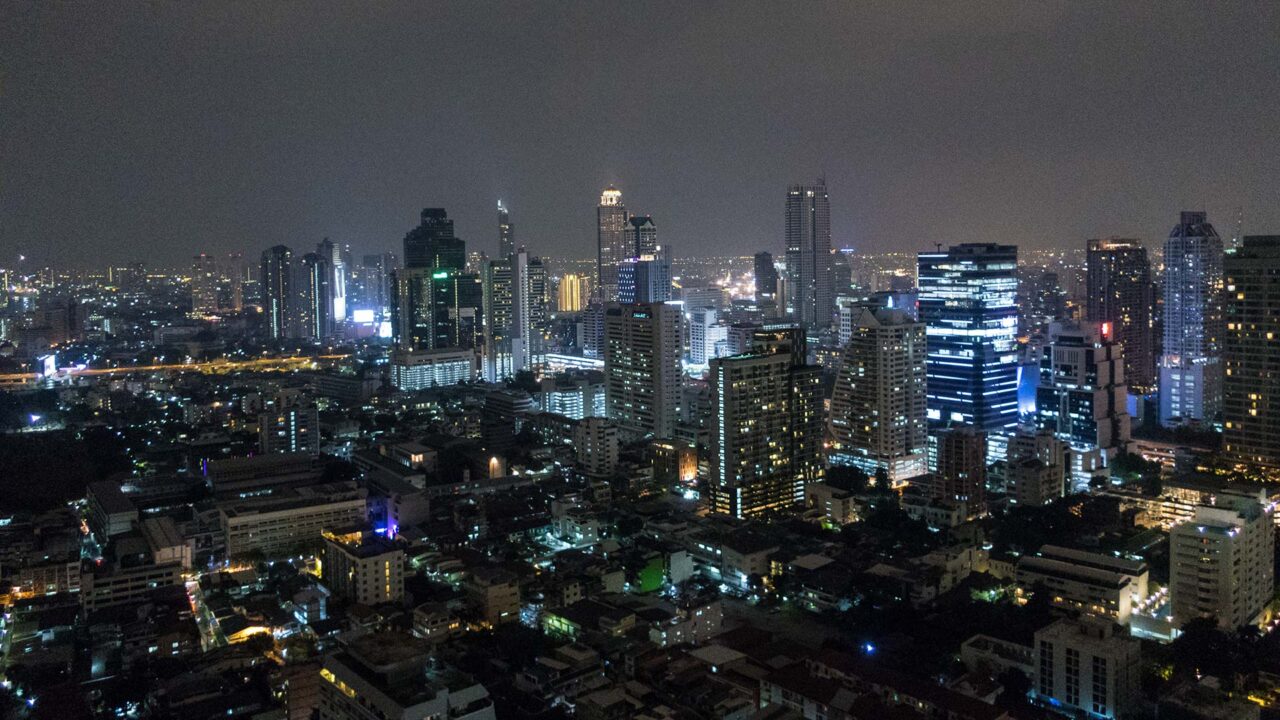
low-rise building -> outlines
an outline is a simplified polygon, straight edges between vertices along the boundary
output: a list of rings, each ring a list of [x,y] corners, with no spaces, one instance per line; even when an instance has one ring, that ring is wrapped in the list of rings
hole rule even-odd
[[[1109,620],[1086,618],[1079,620],[1059,620],[1035,633],[1036,670],[1033,685],[1034,694],[1052,705],[1074,712],[1081,712],[1089,717],[1116,718],[1129,707],[1137,692],[1140,672],[1140,642],[1117,629]]]

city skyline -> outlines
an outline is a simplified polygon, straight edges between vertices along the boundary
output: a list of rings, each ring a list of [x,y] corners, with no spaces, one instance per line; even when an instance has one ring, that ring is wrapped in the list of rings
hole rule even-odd
[[[831,191],[833,245],[867,252],[986,240],[1032,248],[1113,235],[1156,241],[1173,212],[1195,207],[1218,219],[1224,238],[1233,236],[1242,210],[1244,234],[1263,232],[1280,219],[1271,179],[1280,169],[1275,135],[1266,121],[1280,106],[1280,90],[1247,78],[1280,72],[1280,56],[1267,41],[1279,18],[1273,6],[1220,5],[1185,23],[1180,6],[954,9],[926,15],[869,5],[782,18],[765,9],[655,11],[648,5],[544,14],[514,10],[499,16],[459,6],[390,9],[358,16],[335,8],[299,16],[297,9],[100,7],[87,9],[9,5],[0,11],[0,59],[9,69],[0,121],[11,129],[4,147],[5,192],[0,198],[0,264],[26,254],[30,265],[67,264],[81,246],[82,228],[93,226],[103,261],[178,263],[201,252],[252,251],[275,245],[310,246],[325,236],[369,254],[396,248],[404,227],[421,207],[450,207],[462,236],[490,254],[498,250],[493,205],[502,198],[530,249],[548,256],[589,257],[594,199],[609,182],[662,225],[664,238],[687,257],[783,250],[782,187],[822,175]],[[818,72],[801,76],[812,26],[845,28],[872,39],[864,44],[818,43]],[[649,24],[656,47],[606,42],[603,29],[619,22]],[[459,41],[493,49],[491,61],[475,68],[449,60]],[[1210,62],[1184,57],[1176,48],[1207,37],[1221,48]],[[1215,107],[1230,123],[1206,122],[1167,110],[1190,105]],[[562,56],[545,58],[537,37],[563,37]],[[386,35],[400,54],[386,64],[371,42]],[[648,86],[654,97],[637,112],[630,88]],[[527,108],[516,124],[493,101]],[[583,84],[577,71],[591,64],[608,71]],[[711,49],[691,42],[706,34],[718,38]],[[440,37],[422,25],[459,29]],[[796,102],[816,109],[797,120]]]

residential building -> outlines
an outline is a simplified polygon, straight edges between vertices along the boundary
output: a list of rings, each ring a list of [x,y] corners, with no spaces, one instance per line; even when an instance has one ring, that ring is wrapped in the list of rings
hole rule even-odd
[[[1229,630],[1254,622],[1274,594],[1275,527],[1274,523],[1275,505],[1262,491],[1255,499],[1223,494],[1217,496],[1218,506],[1196,506],[1194,515],[1190,520],[1174,526],[1170,532],[1170,581],[1173,621],[1178,627],[1197,617],[1215,618],[1222,627]]]
[[[803,503],[806,484],[822,479],[824,472],[822,460],[823,422],[820,368],[805,364],[806,344],[802,328],[794,327],[783,330],[757,332],[755,348],[750,353],[712,360],[710,373],[712,418],[710,498],[712,511],[745,518]]]
[[[1036,398],[1036,423],[1041,428],[1051,431],[1074,448],[1083,450],[1098,449],[1110,456],[1125,448],[1130,438],[1130,417],[1127,410],[1127,388],[1124,375],[1124,349],[1112,337],[1112,326],[1107,323],[1082,322],[1056,322],[1051,325],[1049,346],[1043,352]]]
[[[597,208],[597,267],[595,295],[602,304],[618,302],[618,265],[634,255],[634,241],[628,234],[628,215],[619,190],[610,184],[602,193]]]
[[[1112,337],[1123,347],[1126,382],[1135,392],[1148,393],[1155,389],[1154,325],[1152,315],[1155,303],[1151,266],[1145,246],[1138,240],[1115,238],[1089,240],[1088,244],[1085,319],[1096,323],[1110,323]]]
[[[1223,451],[1239,465],[1258,468],[1269,475],[1280,475],[1280,235],[1244,237],[1242,245],[1227,255],[1224,262],[1225,304],[1226,313],[1223,358],[1225,373],[1223,392]]]
[[[678,411],[682,370],[681,357],[680,306],[657,303],[609,307],[605,315],[605,373],[607,417],[616,423],[623,434],[632,437],[670,437],[674,435]]]
[[[924,325],[913,321],[901,310],[859,308],[837,377],[830,405],[830,425],[835,444],[830,454],[833,463],[858,467],[872,477],[883,471],[891,483],[896,485],[927,472],[926,336]]]
[[[370,606],[402,602],[404,595],[404,551],[389,539],[368,531],[338,531],[324,531],[325,546],[322,567],[322,577],[328,589],[336,595],[362,605]]]

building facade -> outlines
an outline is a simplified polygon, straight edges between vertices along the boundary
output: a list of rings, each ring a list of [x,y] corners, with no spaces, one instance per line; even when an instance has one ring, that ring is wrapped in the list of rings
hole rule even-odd
[[[605,314],[605,376],[607,417],[618,425],[623,434],[632,437],[671,437],[674,433],[678,416],[682,370],[681,363],[681,313],[679,305],[658,303],[609,307]]]
[[[1241,247],[1226,256],[1224,263],[1226,310],[1223,358],[1225,371],[1223,399],[1224,452],[1238,464],[1257,468],[1270,475],[1280,474],[1280,236],[1246,236]]]
[[[928,352],[927,368],[929,420],[939,424],[967,423],[991,432],[1011,429],[1018,421],[1017,304],[1017,246],[986,244],[960,244],[945,251],[918,253],[919,320],[926,325]]]
[[[1126,381],[1135,392],[1148,393],[1156,387],[1153,329],[1154,288],[1147,250],[1138,240],[1110,238],[1090,240],[1088,244],[1085,319],[1100,323],[1110,323],[1113,337],[1124,349]]]
[[[1223,312],[1223,242],[1203,212],[1182,212],[1179,224],[1173,228],[1164,245],[1163,310],[1163,353],[1160,363],[1160,419],[1163,425],[1171,425],[1188,422],[1216,422],[1221,411],[1223,370],[1221,363],[1221,345],[1224,335]]]
[[[806,326],[823,328],[831,324],[834,307],[834,296],[832,291],[830,209],[829,197],[824,180],[820,179],[812,185],[793,185],[788,188],[785,209],[785,231],[786,265],[789,310],[794,319]]]

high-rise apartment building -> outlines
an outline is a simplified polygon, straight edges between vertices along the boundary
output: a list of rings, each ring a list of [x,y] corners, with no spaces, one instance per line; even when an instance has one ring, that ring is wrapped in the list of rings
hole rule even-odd
[[[336,325],[347,319],[349,274],[352,268],[353,263],[349,246],[340,245],[325,237],[317,246],[316,253],[328,262],[330,276],[328,282],[330,290],[332,307],[331,312],[332,322]]]
[[[191,270],[191,282],[192,312],[197,315],[209,315],[217,312],[219,308],[219,285],[221,277],[216,257],[202,253],[194,257]]]
[[[514,375],[512,340],[515,330],[515,267],[509,255],[506,259],[490,260],[486,265],[483,280],[483,320],[485,331],[482,366],[482,373],[485,381],[496,382]]]
[[[858,467],[872,477],[883,470],[891,483],[897,484],[927,472],[926,338],[924,325],[914,321],[901,310],[864,308],[858,308],[844,353],[830,404],[830,426],[836,444],[831,453],[832,462]]]
[[[320,450],[320,432],[318,410],[315,404],[308,398],[278,397],[258,416],[259,436],[259,451],[264,454],[305,452],[315,456]]]
[[[1113,326],[1105,322],[1056,322],[1051,325],[1049,345],[1042,355],[1039,382],[1036,395],[1036,422],[1039,427],[1050,431],[1077,449],[1101,449],[1111,455],[1124,448],[1130,438],[1130,417],[1127,410],[1127,391],[1124,374],[1123,348],[1112,337]]]
[[[834,298],[831,281],[831,251],[830,206],[825,180],[819,179],[814,185],[793,185],[788,188],[785,215],[785,230],[787,283],[790,294],[787,305],[796,320],[810,327],[825,327],[831,324],[834,307]]]
[[[1267,474],[1280,474],[1280,236],[1244,236],[1242,245],[1227,255],[1224,262],[1225,308],[1225,332],[1223,346],[1223,359],[1225,371],[1223,399],[1224,451],[1235,462],[1260,469]]]
[[[928,338],[928,413],[930,421],[941,424],[971,424],[988,431],[1007,430],[1018,423],[1017,296],[1017,246],[989,244],[961,244],[944,251],[918,253],[918,318],[926,325]]]
[[[605,347],[604,351],[607,417],[617,424],[624,436],[665,438],[674,434],[678,413],[681,383],[681,310],[678,305],[657,303],[608,307],[604,316]]]
[[[515,253],[516,249],[514,237],[514,226],[510,221],[509,211],[503,204],[501,200],[498,200],[498,209],[499,251],[498,258],[508,258]]]
[[[277,245],[263,252],[261,260],[260,289],[265,329],[270,339],[281,339],[293,336],[296,325],[294,314],[295,303],[292,252],[287,246]]]
[[[1155,369],[1153,325],[1154,287],[1147,251],[1139,240],[1108,238],[1088,241],[1085,318],[1090,321],[1110,324],[1112,337],[1123,346],[1125,361],[1125,376],[1127,383],[1134,392],[1147,393],[1155,389]]]
[[[616,302],[618,291],[618,267],[621,262],[635,255],[635,245],[633,237],[628,232],[629,225],[627,212],[619,190],[611,185],[602,192],[597,209],[597,262],[596,293],[601,302],[606,303]]]
[[[454,235],[454,225],[452,220],[447,217],[447,212],[441,208],[426,208],[421,213],[421,224],[407,233],[404,239],[404,259],[406,268],[423,268],[464,272],[466,264],[465,243]]]
[[[332,335],[334,328],[333,318],[332,271],[331,263],[318,253],[308,253],[303,256],[298,268],[298,276],[295,282],[297,290],[296,312],[299,329],[298,336],[309,339],[323,339]]]
[[[1203,212],[1183,212],[1178,225],[1173,228],[1164,246],[1163,307],[1163,353],[1160,363],[1160,421],[1166,425],[1188,422],[1215,422],[1221,410],[1223,370],[1220,357],[1224,331],[1223,318],[1223,242]]]
[[[1179,627],[1198,617],[1215,618],[1221,627],[1231,630],[1252,622],[1274,595],[1275,506],[1262,491],[1256,499],[1226,494],[1217,495],[1217,507],[1199,506],[1191,519],[1173,527],[1170,533],[1170,584],[1173,622]]]
[[[803,328],[793,327],[774,331],[759,330],[753,337],[753,346],[749,353],[712,360],[710,374],[712,418],[710,505],[714,512],[741,518],[784,509],[804,502],[806,484],[820,480],[824,475],[822,459],[823,421],[820,367],[805,365],[806,346]]]

